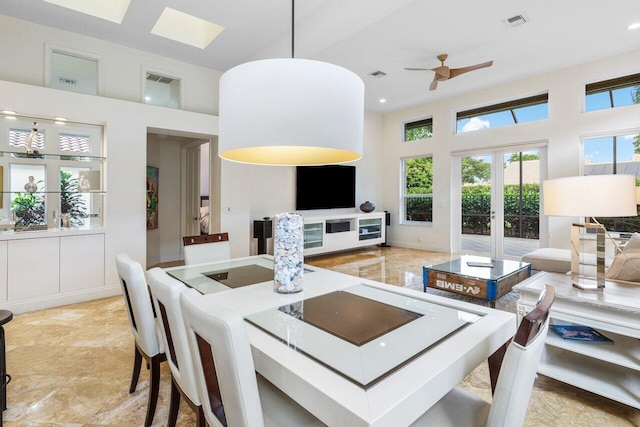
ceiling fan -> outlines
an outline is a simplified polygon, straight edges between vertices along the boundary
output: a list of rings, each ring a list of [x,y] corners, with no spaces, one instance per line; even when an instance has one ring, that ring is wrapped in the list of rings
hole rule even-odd
[[[492,65],[494,61],[490,61],[470,66],[459,68],[450,68],[444,65],[444,61],[448,58],[448,54],[441,54],[436,57],[441,61],[441,66],[432,69],[424,68],[405,68],[405,70],[418,71],[423,71],[427,70],[436,72],[434,78],[429,87],[430,90],[435,90],[439,81],[445,81],[470,71],[488,67]]]

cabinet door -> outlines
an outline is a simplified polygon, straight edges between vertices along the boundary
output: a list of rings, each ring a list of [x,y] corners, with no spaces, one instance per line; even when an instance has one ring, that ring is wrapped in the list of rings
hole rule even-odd
[[[104,234],[96,234],[94,235],[85,235],[62,237],[60,239],[60,292],[67,292],[104,286]]]
[[[7,301],[7,266],[8,258],[7,260],[8,252],[8,248],[7,241],[0,241],[0,301]]]
[[[44,238],[17,240],[8,241],[8,299],[12,301],[54,294],[59,293],[59,237]]]

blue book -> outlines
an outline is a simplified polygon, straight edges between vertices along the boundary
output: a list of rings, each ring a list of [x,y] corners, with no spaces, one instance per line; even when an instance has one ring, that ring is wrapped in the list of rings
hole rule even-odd
[[[588,326],[568,325],[550,325],[549,327],[557,334],[564,339],[578,341],[586,342],[609,343],[613,344],[613,341],[596,330]]]

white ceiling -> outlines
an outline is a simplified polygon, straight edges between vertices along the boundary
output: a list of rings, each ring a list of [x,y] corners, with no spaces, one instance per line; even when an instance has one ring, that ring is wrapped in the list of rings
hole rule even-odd
[[[640,0],[616,0],[609,3],[596,0],[492,0],[488,1],[466,0],[299,0],[296,4],[295,57],[326,61],[343,66],[360,75],[366,86],[365,107],[373,111],[386,112],[574,65],[640,48],[640,30],[631,31],[626,28],[633,22],[640,22]],[[78,33],[222,71],[249,60],[291,56],[291,1],[284,0],[133,0],[121,25],[79,13],[38,0],[1,0],[0,13],[29,21]],[[223,33],[203,50],[149,34],[165,5],[226,27]],[[441,53],[449,53],[447,64],[453,69],[494,59],[494,65],[440,83],[436,91],[430,92],[428,86],[434,76],[432,72],[404,71],[404,67],[434,68],[440,64],[435,57]],[[507,29],[501,21],[517,14],[524,14],[531,20],[523,26]],[[377,70],[384,71],[388,76],[376,79],[367,74]],[[387,98],[385,105],[378,102],[379,98]]]

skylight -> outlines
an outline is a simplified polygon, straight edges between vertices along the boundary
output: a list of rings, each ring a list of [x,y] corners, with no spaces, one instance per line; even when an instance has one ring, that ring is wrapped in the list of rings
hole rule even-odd
[[[53,4],[79,12],[120,24],[121,24],[128,9],[131,0],[44,0],[45,2]]]
[[[151,31],[150,33],[182,43],[202,49],[206,48],[224,29],[224,27],[171,8],[166,7]]]

